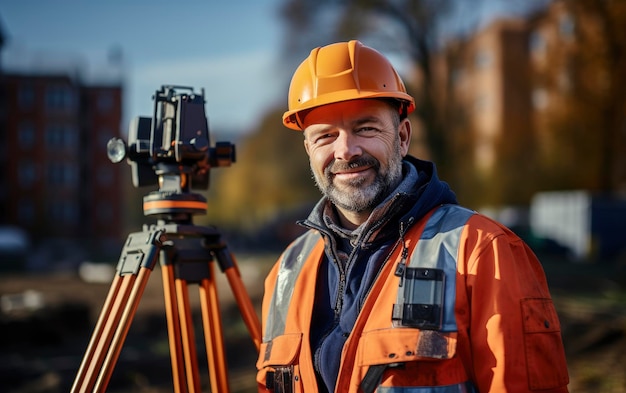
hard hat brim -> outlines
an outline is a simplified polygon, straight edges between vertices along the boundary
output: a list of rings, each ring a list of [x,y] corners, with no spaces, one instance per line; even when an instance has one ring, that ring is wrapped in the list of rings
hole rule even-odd
[[[407,94],[399,92],[394,93],[377,91],[375,92],[361,91],[353,90],[346,90],[316,97],[307,101],[306,105],[301,106],[295,110],[286,111],[283,115],[283,124],[288,128],[298,131],[303,131],[302,125],[306,112],[318,107],[335,103],[353,100],[364,99],[389,98],[396,99],[405,103],[406,107],[406,114],[411,113],[415,108],[414,98]]]

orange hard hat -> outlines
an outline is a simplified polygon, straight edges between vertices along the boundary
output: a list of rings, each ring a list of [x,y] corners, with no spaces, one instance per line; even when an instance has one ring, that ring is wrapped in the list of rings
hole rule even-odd
[[[293,75],[288,93],[288,111],[283,114],[283,123],[286,127],[296,130],[302,130],[302,116],[306,111],[319,106],[349,100],[365,98],[386,98],[397,99],[402,103],[401,108],[403,114],[407,115],[415,109],[414,99],[406,91],[405,85],[388,59],[377,51],[356,40],[352,40],[313,49],[307,59],[302,62]]]

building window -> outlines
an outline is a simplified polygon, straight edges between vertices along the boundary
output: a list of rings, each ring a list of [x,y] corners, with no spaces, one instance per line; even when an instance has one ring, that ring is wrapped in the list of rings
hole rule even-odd
[[[45,99],[46,109],[53,112],[72,112],[76,107],[76,95],[74,91],[70,86],[57,85],[47,87]]]
[[[20,198],[18,209],[17,213],[19,222],[23,224],[32,224],[35,219],[35,207],[33,201],[28,198]]]
[[[19,87],[17,101],[18,99],[18,105],[21,110],[26,111],[33,109],[35,106],[35,91],[32,85],[28,84],[25,84]]]
[[[459,86],[462,84],[465,77],[465,73],[463,69],[457,68],[452,71],[451,76],[452,85],[455,86]]]
[[[574,38],[575,23],[571,15],[567,14],[562,14],[564,15],[560,15],[558,25],[559,29],[559,33],[561,37],[567,40]]]
[[[75,187],[78,185],[79,175],[78,177],[79,172],[77,166],[73,164],[67,163],[50,163],[47,167],[47,180],[48,184],[54,186]]]
[[[562,92],[570,92],[572,89],[572,78],[569,71],[566,69],[564,69],[559,72],[558,77],[558,85]]]
[[[37,179],[37,175],[36,166],[30,161],[24,160],[20,162],[18,170],[18,181],[20,186],[25,189],[29,189],[36,183]]]
[[[491,52],[483,49],[484,50],[480,50],[475,54],[474,59],[474,64],[477,69],[485,69],[491,66],[493,60]]]
[[[98,112],[101,114],[106,114],[110,113],[113,108],[114,101],[113,96],[111,92],[100,92],[102,93],[98,94],[97,100],[97,104]]]
[[[17,138],[18,138],[18,143],[21,148],[27,150],[32,148],[35,144],[35,128],[32,122],[28,121],[22,121],[19,126]]]
[[[484,112],[488,110],[490,104],[488,95],[484,93],[482,93],[477,95],[474,101],[474,110],[477,112]]]
[[[78,208],[75,203],[73,203],[66,201],[53,201],[49,206],[49,218],[53,221],[65,224],[74,224],[78,223]]]
[[[538,31],[534,31],[530,34],[529,43],[529,49],[532,54],[539,56],[544,56],[546,49],[546,41],[542,34]]]
[[[48,148],[55,149],[62,149],[73,150],[78,147],[78,133],[75,126],[67,124],[50,124],[46,129],[45,135],[46,145]]]
[[[547,91],[543,88],[535,88],[532,93],[532,104],[534,109],[537,110],[542,110],[546,108],[548,104],[548,96]]]
[[[493,145],[493,141],[487,138],[479,138],[476,142],[474,151],[476,163],[477,167],[483,170],[487,170],[493,167],[495,160],[495,150]]]

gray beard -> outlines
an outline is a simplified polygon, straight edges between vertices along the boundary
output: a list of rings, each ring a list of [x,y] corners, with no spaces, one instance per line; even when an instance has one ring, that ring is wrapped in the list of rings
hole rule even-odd
[[[372,210],[390,194],[397,186],[401,180],[402,172],[402,157],[399,153],[393,155],[389,161],[389,167],[387,171],[381,171],[380,165],[377,161],[375,166],[376,174],[374,181],[368,186],[362,186],[364,179],[357,179],[346,184],[349,187],[344,191],[337,188],[333,182],[330,169],[332,164],[325,168],[323,180],[312,171],[315,182],[320,191],[335,205],[340,208],[345,210],[359,213]]]

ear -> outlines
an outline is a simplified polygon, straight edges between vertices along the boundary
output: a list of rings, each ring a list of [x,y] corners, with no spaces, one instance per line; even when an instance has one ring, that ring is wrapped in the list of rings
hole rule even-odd
[[[411,139],[412,130],[410,121],[406,117],[400,124],[398,129],[399,133],[400,145],[400,149],[403,157],[408,154],[409,147]]]
[[[308,156],[310,156],[309,148],[309,144],[307,138],[306,140],[306,135],[303,142],[305,150]]]

